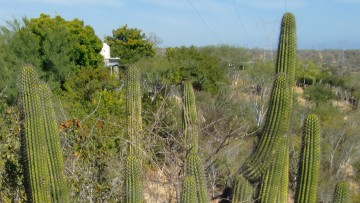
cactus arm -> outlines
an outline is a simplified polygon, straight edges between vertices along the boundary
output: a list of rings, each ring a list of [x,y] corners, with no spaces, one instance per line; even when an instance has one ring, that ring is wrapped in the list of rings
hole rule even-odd
[[[194,176],[185,176],[183,183],[182,191],[181,196],[181,203],[192,203],[196,202],[197,195],[196,190],[196,186]]]
[[[297,189],[297,203],[312,203],[316,202],[316,195],[318,179],[318,175],[320,166],[320,138],[319,121],[316,115],[310,114],[312,115],[308,115],[305,121],[303,132],[303,143],[301,153],[301,158],[299,172],[299,185]]]
[[[48,158],[46,140],[40,99],[38,87],[39,83],[35,70],[33,67],[26,65],[21,70],[21,90],[22,114],[23,120],[21,138],[21,144],[23,156],[23,161],[25,181],[25,188],[28,201],[33,203],[50,202],[50,188],[48,168],[47,162]]]
[[[127,87],[126,96],[126,104],[127,126],[127,135],[130,142],[129,147],[129,155],[136,155],[141,161],[142,154],[141,150],[142,132],[141,104],[140,78],[140,73],[138,69],[134,67],[129,67],[127,71],[126,82]]]
[[[144,202],[143,195],[142,176],[141,169],[141,162],[137,157],[133,156],[128,156],[126,160],[126,175],[125,186],[126,190],[125,201],[127,203],[142,203]]]
[[[250,157],[245,162],[242,167],[242,172],[248,179],[253,180],[259,179],[262,173],[264,173],[269,166],[276,155],[279,145],[281,136],[285,133],[288,127],[287,122],[283,122],[288,119],[289,109],[289,91],[287,79],[285,75],[281,74],[275,79],[271,94],[269,107],[263,132],[263,134],[260,138],[258,146]]]
[[[349,185],[346,181],[341,181],[337,183],[335,189],[333,203],[348,203],[350,202]]]
[[[58,127],[57,125],[56,118],[51,99],[51,94],[50,90],[46,84],[40,84],[39,88],[40,90],[40,96],[43,112],[45,132],[49,156],[48,160],[49,170],[50,179],[52,202],[59,202],[63,203],[70,202],[65,176],[64,168],[63,159],[59,137]]]
[[[203,166],[200,159],[198,155],[194,154],[189,154],[186,161],[186,175],[194,177],[196,186],[197,194],[197,198],[199,203],[207,203],[209,202],[207,192],[207,188],[205,179]]]
[[[239,175],[238,176],[235,181],[232,197],[232,203],[248,203],[253,202],[252,196],[253,192],[253,188],[252,186],[243,176]]]
[[[190,82],[186,81],[185,83],[184,81],[184,92],[183,101],[184,105],[183,116],[183,127],[186,146],[186,148],[190,153],[194,153],[194,154],[198,153],[198,119],[195,101],[195,96],[194,91]]]

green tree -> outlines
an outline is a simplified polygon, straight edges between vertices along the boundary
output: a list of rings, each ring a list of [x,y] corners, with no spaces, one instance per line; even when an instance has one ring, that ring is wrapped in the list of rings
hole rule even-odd
[[[125,25],[117,29],[112,31],[112,36],[107,36],[104,41],[111,47],[111,51],[112,55],[120,57],[120,63],[125,64],[133,63],[137,61],[143,57],[151,57],[155,55],[155,49],[153,46],[153,44],[141,30],[136,28],[129,28]]]

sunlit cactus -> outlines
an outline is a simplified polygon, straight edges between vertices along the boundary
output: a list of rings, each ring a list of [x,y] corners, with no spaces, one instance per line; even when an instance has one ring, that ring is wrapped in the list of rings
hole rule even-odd
[[[143,203],[144,201],[143,195],[142,176],[141,163],[139,159],[137,157],[133,156],[128,156],[126,160],[126,166],[125,189],[126,187],[125,202],[128,203]]]
[[[188,82],[184,82],[183,91],[184,91],[183,100],[184,105],[183,116],[183,127],[185,140],[186,144],[186,148],[188,151],[188,153],[192,153],[196,154],[198,151],[198,119],[195,100],[195,96],[193,88],[191,83],[187,81]]]
[[[181,203],[195,203],[197,199],[196,185],[195,182],[194,176],[185,176],[183,183],[182,191],[181,196]]]
[[[290,102],[288,82],[286,76],[282,74],[277,76],[274,82],[270,98],[269,110],[268,110],[264,128],[257,147],[251,155],[245,162],[242,167],[242,173],[250,180],[259,180],[261,176],[267,169],[271,164],[277,154],[281,140],[281,138],[287,130],[288,126],[288,122],[283,122],[288,120],[289,116],[289,108]]]
[[[350,193],[349,186],[348,182],[344,181],[341,181],[337,183],[335,189],[333,203],[350,203]]]
[[[276,64],[276,74],[282,73],[286,73],[290,87],[294,86],[295,78],[296,55],[297,46],[296,43],[296,23],[294,14],[288,12],[284,14],[282,19],[281,26],[278,48]]]
[[[43,112],[43,119],[46,138],[48,151],[48,160],[50,179],[51,190],[52,202],[70,202],[65,177],[63,158],[61,148],[57,123],[56,118],[51,99],[51,94],[50,90],[47,85],[43,83],[39,85],[41,103]]]
[[[130,143],[129,146],[129,154],[134,155],[141,159],[142,155],[141,149],[142,133],[141,101],[140,80],[140,73],[138,69],[134,67],[129,67],[127,71],[126,82],[126,88],[127,86],[126,95],[126,105],[127,127],[127,135]]]
[[[282,137],[281,140],[280,147],[276,156],[274,160],[265,173],[262,178],[259,195],[259,202],[266,203],[270,203],[285,202],[287,201],[288,185],[288,172],[287,174],[288,168],[288,146],[287,137]]]
[[[198,155],[194,154],[189,154],[186,160],[186,175],[189,176],[193,176],[195,180],[197,195],[197,202],[200,203],[207,203],[209,202],[208,197],[204,171],[202,163]]]
[[[243,176],[239,175],[236,178],[233,190],[232,197],[232,203],[251,203],[254,201],[252,197],[253,197],[253,186],[250,184],[248,180],[246,180]]]
[[[317,187],[318,181],[318,177],[320,165],[320,139],[319,120],[316,115],[310,114],[312,115],[308,115],[305,121],[303,132],[303,141],[301,153],[301,157],[299,171],[299,178],[298,176],[299,184],[297,190],[297,194],[296,199],[298,203],[312,203],[316,202]]]
[[[27,201],[35,203],[51,202],[49,173],[48,162],[49,157],[48,154],[47,143],[45,135],[43,112],[41,100],[39,94],[39,81],[35,70],[32,66],[26,65],[21,69],[21,86],[20,90],[21,96],[21,109],[23,122],[22,123],[21,143],[23,164],[25,180],[25,188],[27,196]]]

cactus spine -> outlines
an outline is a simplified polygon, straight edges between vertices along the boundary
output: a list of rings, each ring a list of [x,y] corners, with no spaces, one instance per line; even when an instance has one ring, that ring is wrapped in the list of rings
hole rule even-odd
[[[348,203],[350,202],[349,193],[349,184],[345,181],[341,181],[337,183],[335,189],[333,203]]]
[[[125,198],[125,202],[130,203],[143,203],[142,173],[142,128],[141,105],[140,80],[140,73],[137,68],[133,67],[129,67],[127,73],[126,82],[127,88],[126,97],[127,135],[129,140],[128,151],[129,149],[129,154],[126,160],[126,168],[125,185],[126,191]]]
[[[190,152],[195,154],[198,153],[198,119],[195,101],[195,95],[193,90],[192,85],[190,82],[186,81],[184,84],[184,96],[183,101],[184,101],[183,122],[183,126],[185,141],[187,148]]]
[[[252,186],[243,176],[239,175],[238,175],[235,181],[232,197],[232,203],[249,203],[253,202],[252,196],[253,192],[253,188]]]
[[[140,82],[140,73],[137,68],[133,67],[129,67],[127,72],[126,83],[127,87],[126,96],[126,104],[127,126],[127,134],[130,141],[129,148],[129,154],[137,156],[141,160],[142,155],[141,151],[142,131],[141,103]]]
[[[43,119],[45,130],[47,145],[49,156],[48,161],[50,178],[51,190],[51,194],[53,202],[70,202],[65,178],[64,169],[63,158],[60,144],[58,128],[57,126],[55,113],[53,107],[50,96],[51,94],[50,90],[46,84],[41,84],[39,85],[41,104],[42,102],[43,115]]]
[[[299,185],[297,189],[297,203],[312,203],[316,202],[316,195],[319,169],[320,165],[320,138],[319,121],[316,115],[310,114],[312,115],[308,115],[305,121],[303,132],[303,143],[301,153],[301,158],[299,172]]]
[[[242,171],[247,178],[251,180],[256,180],[260,178],[262,173],[264,173],[271,164],[278,151],[280,142],[282,137],[286,131],[288,127],[288,122],[283,122],[288,120],[289,110],[289,91],[287,77],[283,74],[279,74],[276,79],[275,79],[271,94],[269,107],[263,132],[263,134],[260,139],[257,149],[253,153],[251,157],[247,160],[245,162],[242,168]]]
[[[127,157],[126,164],[126,184],[125,182],[126,188],[126,194],[125,199],[126,199],[125,203],[143,203],[143,197],[142,180],[141,165],[141,161],[136,157],[131,155]]]
[[[200,159],[198,155],[194,154],[189,154],[186,161],[186,175],[189,176],[193,176],[195,180],[197,195],[197,202],[200,203],[208,203],[209,201],[207,196],[207,192],[203,166]]]
[[[23,156],[25,181],[25,188],[28,201],[34,203],[51,202],[49,174],[47,162],[48,160],[47,146],[46,141],[44,124],[43,111],[41,108],[41,102],[38,89],[39,83],[35,69],[27,64],[21,71],[21,88],[22,114],[23,120],[21,138],[21,144]]]
[[[196,186],[194,176],[185,176],[183,183],[181,198],[181,203],[192,203],[196,202],[197,195],[196,190]]]

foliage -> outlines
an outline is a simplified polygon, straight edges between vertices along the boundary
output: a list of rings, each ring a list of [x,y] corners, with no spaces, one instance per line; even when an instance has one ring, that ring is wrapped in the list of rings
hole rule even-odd
[[[217,58],[199,50],[193,46],[187,47],[166,48],[166,56],[172,68],[167,70],[165,74],[168,78],[173,84],[181,84],[181,82],[187,80],[192,81],[194,89],[199,91],[203,90],[215,94],[219,91],[221,84],[226,82],[225,72],[224,68],[219,67],[219,62]]]
[[[120,63],[128,65],[137,61],[143,57],[151,57],[155,55],[155,49],[152,43],[140,29],[134,28],[128,28],[128,25],[125,25],[117,29],[112,31],[112,36],[107,36],[104,41],[110,46],[112,55],[115,56],[120,57]]]
[[[332,91],[330,87],[325,85],[319,84],[315,85],[313,85],[309,87],[306,88],[304,92],[304,95],[307,100],[314,103],[316,106],[320,106],[319,105],[327,102],[332,99],[335,99],[336,96],[335,95]]]

